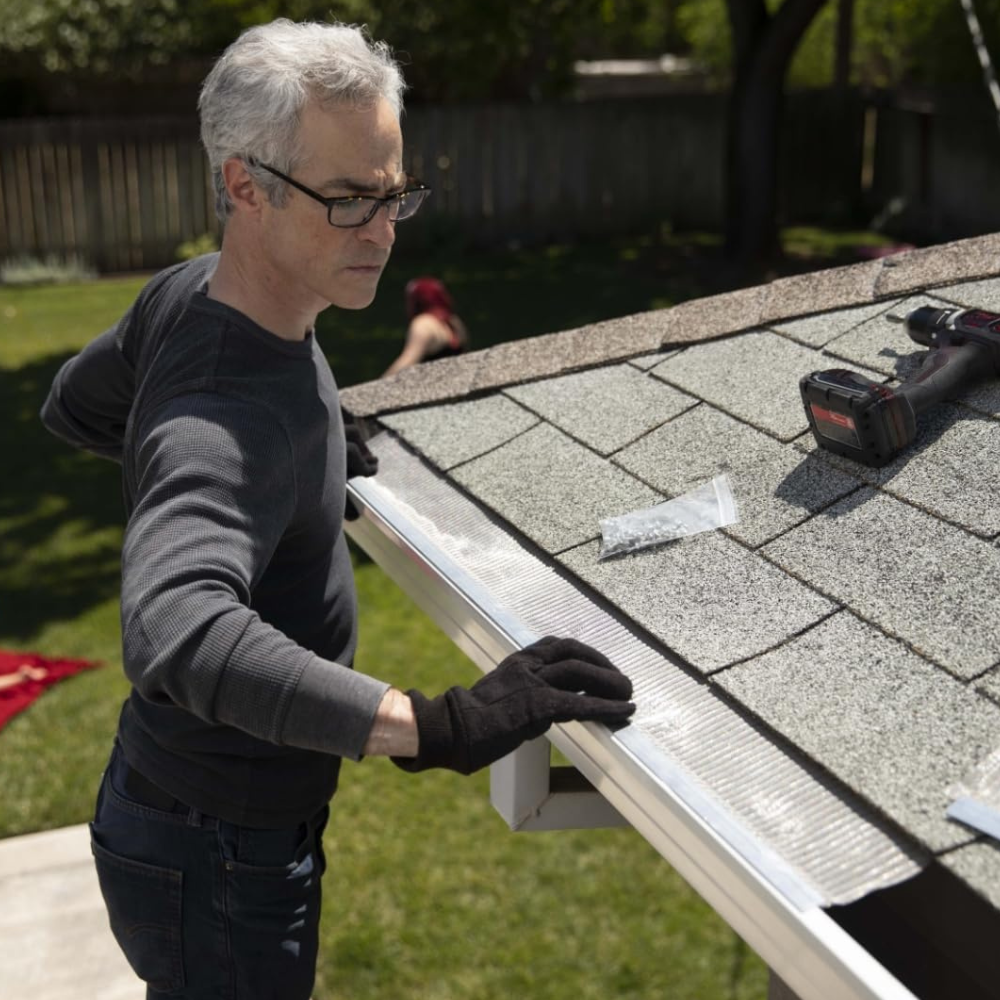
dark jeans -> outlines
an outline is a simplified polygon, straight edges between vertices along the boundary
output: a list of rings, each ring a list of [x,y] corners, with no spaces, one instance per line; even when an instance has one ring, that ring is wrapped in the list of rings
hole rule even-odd
[[[164,997],[208,1000],[308,1000],[314,982],[321,900],[321,876],[325,868],[321,839],[330,809],[325,808],[308,822],[289,829],[263,830],[237,826],[177,804],[168,811],[126,790],[128,767],[117,744],[100,786],[91,836],[98,876],[114,935],[137,975],[147,983],[147,1000]]]

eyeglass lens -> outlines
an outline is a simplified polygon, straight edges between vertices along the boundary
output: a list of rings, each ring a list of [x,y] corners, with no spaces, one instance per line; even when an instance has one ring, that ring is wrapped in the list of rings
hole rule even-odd
[[[390,222],[408,218],[415,214],[429,192],[425,188],[409,192],[403,192],[385,199],[362,196],[338,201],[329,206],[329,220],[331,224],[341,226],[360,226],[369,221],[383,204],[388,208]]]

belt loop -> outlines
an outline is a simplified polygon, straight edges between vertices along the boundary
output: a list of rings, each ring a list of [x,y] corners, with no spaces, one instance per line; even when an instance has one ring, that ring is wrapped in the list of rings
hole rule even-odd
[[[192,827],[198,827],[202,826],[202,822],[203,814],[197,808],[191,807],[188,817],[187,824]]]

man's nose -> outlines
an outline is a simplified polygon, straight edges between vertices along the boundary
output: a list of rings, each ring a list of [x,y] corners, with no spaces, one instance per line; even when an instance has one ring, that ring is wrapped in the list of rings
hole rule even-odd
[[[358,228],[359,237],[378,246],[386,249],[391,247],[395,240],[395,223],[390,220],[390,209],[389,204],[383,203],[368,222]]]

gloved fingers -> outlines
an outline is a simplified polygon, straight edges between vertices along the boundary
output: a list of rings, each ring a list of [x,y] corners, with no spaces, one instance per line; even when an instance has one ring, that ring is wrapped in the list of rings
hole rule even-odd
[[[611,726],[624,724],[635,711],[636,707],[634,703],[624,700],[611,700],[584,694],[576,694],[562,693],[557,699],[553,699],[549,706],[549,721],[554,722],[583,721],[596,721]]]
[[[378,468],[378,459],[367,446],[363,432],[353,417],[341,408],[347,452],[347,461],[348,479],[358,475],[367,476],[375,475]]]
[[[374,476],[378,470],[378,458],[370,452],[365,453],[353,452],[349,445],[347,457],[347,478],[353,478],[357,476]]]
[[[528,651],[549,646],[560,641],[558,637],[550,635],[547,635],[528,646],[524,647],[524,651]]]
[[[359,426],[352,422],[350,423],[345,423],[344,428],[345,438],[349,445],[358,447],[367,452],[368,451],[363,434]]]
[[[552,687],[569,692],[581,692],[601,698],[627,701],[631,698],[633,689],[631,680],[609,663],[607,667],[575,659],[567,659],[538,667],[533,672],[535,676]]]
[[[378,458],[367,447],[362,441],[355,442],[348,439],[347,444],[347,467],[348,479],[358,475],[367,476],[374,475],[378,469]]]
[[[562,660],[583,660],[605,668],[616,669],[609,659],[596,649],[573,638],[559,638],[548,636],[525,648],[522,652],[533,656],[545,663],[552,663]]]

